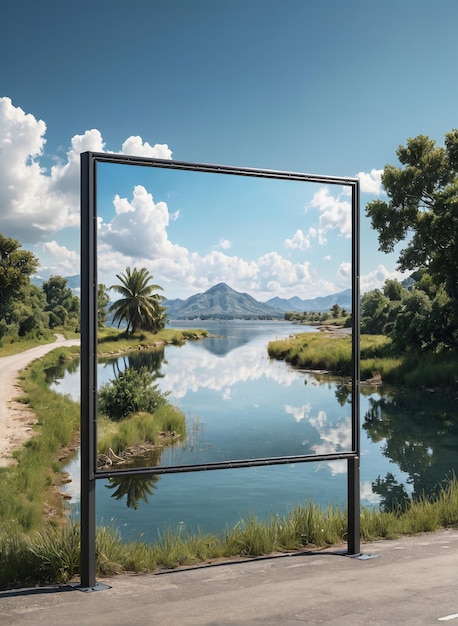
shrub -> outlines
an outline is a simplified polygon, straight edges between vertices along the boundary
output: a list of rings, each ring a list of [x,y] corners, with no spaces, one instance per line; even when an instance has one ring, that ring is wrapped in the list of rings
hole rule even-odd
[[[146,368],[142,368],[138,371],[132,368],[127,368],[118,378],[102,386],[99,393],[99,410],[109,418],[114,421],[118,421],[134,413],[141,412],[153,413],[158,407],[163,405],[166,401],[166,395],[158,390],[157,385],[153,385],[153,376]]]

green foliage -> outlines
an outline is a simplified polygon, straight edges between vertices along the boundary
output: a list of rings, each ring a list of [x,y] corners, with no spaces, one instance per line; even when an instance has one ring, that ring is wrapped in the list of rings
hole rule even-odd
[[[152,413],[159,407],[166,402],[166,395],[159,391],[157,385],[153,385],[153,375],[144,368],[141,368],[139,372],[132,368],[127,368],[118,378],[102,386],[99,392],[99,411],[115,422],[135,413],[142,411]]]
[[[456,343],[458,337],[454,322],[454,304],[442,285],[435,285],[427,272],[421,271],[414,274],[415,283],[410,291],[394,280],[387,280],[382,291],[376,289],[364,294],[361,301],[361,332],[371,334],[387,334],[392,341],[395,350],[399,353],[407,351],[433,351],[450,348]]]
[[[19,241],[6,237],[0,233],[0,318],[4,318],[8,324],[10,321],[10,308],[12,300],[18,297],[21,293],[23,288],[29,284],[30,276],[35,272],[39,265],[39,259],[29,251],[21,250],[21,245]]]
[[[447,308],[441,321],[446,323],[446,330],[440,334],[443,345],[455,349],[458,345],[458,257],[456,253],[458,245],[458,130],[453,130],[445,136],[445,147],[437,147],[434,141],[423,135],[408,140],[406,147],[400,146],[396,152],[402,168],[386,164],[382,177],[382,182],[390,201],[375,200],[367,205],[366,211],[379,235],[380,250],[392,253],[396,244],[406,240],[407,244],[399,253],[398,263],[401,270],[423,270],[429,277],[428,296],[442,287],[447,297],[447,303],[441,303],[440,308]],[[416,303],[412,301],[406,309],[404,318],[408,318],[407,327],[414,324]],[[425,341],[425,326],[423,320],[419,320],[421,327],[423,349],[431,349],[429,338]],[[406,324],[406,319],[401,323]]]
[[[127,332],[134,333],[138,330],[156,332],[164,328],[167,316],[162,305],[162,296],[153,292],[162,289],[159,285],[149,284],[153,277],[146,268],[132,270],[127,266],[125,274],[115,275],[121,284],[109,287],[123,296],[110,307],[110,311],[114,313],[113,323],[118,323],[118,327],[124,320],[127,324]]]
[[[60,276],[51,276],[48,281],[44,282],[42,288],[46,298],[46,303],[45,310],[49,312],[49,324],[50,328],[54,328],[58,326],[68,326],[79,327],[79,314],[80,302],[78,297],[73,295],[71,288],[67,286],[67,279]]]
[[[292,511],[283,516],[273,514],[264,521],[250,514],[233,527],[220,535],[188,532],[181,526],[175,530],[170,528],[158,535],[157,541],[150,544],[141,541],[123,543],[118,531],[112,527],[99,527],[96,532],[97,560],[97,576],[112,575],[125,571],[144,572],[214,561],[223,557],[254,557],[277,552],[291,551],[338,544],[347,541],[347,514],[345,509],[337,507],[322,508],[311,503],[294,506]],[[65,582],[80,572],[79,553],[79,525],[71,521],[62,528],[49,524],[38,534],[29,538],[20,535],[12,526],[0,535],[0,552],[2,556],[2,567],[0,571],[0,587],[22,584],[48,584]],[[401,508],[393,503],[394,510],[382,511],[375,508],[361,508],[361,539],[366,542],[384,538],[391,539],[404,535],[434,531],[458,525],[458,480],[452,479],[443,486],[434,498],[421,497],[416,500],[403,501]]]
[[[99,328],[103,327],[107,320],[107,307],[110,300],[108,292],[104,284],[98,284],[97,304],[98,308],[98,326]]]

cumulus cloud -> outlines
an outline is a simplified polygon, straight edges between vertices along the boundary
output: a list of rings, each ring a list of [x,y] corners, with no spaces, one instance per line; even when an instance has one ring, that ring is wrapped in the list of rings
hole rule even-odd
[[[80,259],[78,253],[58,244],[55,240],[48,242],[43,244],[43,251],[47,253],[56,261],[52,264],[52,273],[57,275],[68,276],[79,274],[80,268]],[[46,271],[47,268],[42,268]]]
[[[122,198],[116,195],[113,201],[114,209],[112,218],[105,222],[99,219],[99,269],[108,273],[113,268],[119,271],[128,265],[140,264],[148,268],[155,276],[160,275],[161,281],[185,284],[189,290],[203,291],[219,282],[226,282],[238,291],[246,291],[262,299],[267,299],[280,292],[295,295],[306,292],[308,288],[318,289],[316,277],[312,280],[309,262],[294,263],[277,252],[269,252],[254,260],[249,260],[227,253],[231,243],[227,240],[220,240],[222,250],[214,249],[205,254],[200,253],[171,242],[168,235],[168,228],[170,221],[169,211],[166,201],[156,201],[142,185],[136,185],[131,198]]]
[[[359,172],[357,175],[360,181],[360,186],[361,192],[365,193],[369,193],[375,195],[380,195],[382,192],[382,185],[381,178],[383,173],[383,169],[372,169],[369,173],[363,172]]]
[[[314,195],[308,206],[312,208],[318,208],[320,212],[318,231],[317,233],[321,243],[326,243],[326,233],[331,230],[337,230],[340,234],[346,238],[351,238],[351,204],[346,200],[341,200],[340,194],[336,197],[331,195],[328,187],[321,187]],[[317,231],[313,229],[313,235]]]
[[[297,229],[295,233],[291,239],[287,238],[285,241],[285,245],[287,248],[304,250],[311,248],[310,240],[307,236],[306,237],[301,229]]]
[[[100,132],[96,129],[88,130],[84,133],[73,137],[65,158],[48,169],[43,165],[46,128],[45,122],[36,118],[13,104],[10,98],[4,97],[0,99],[0,203],[2,209],[2,230],[10,236],[29,244],[45,241],[63,228],[79,225],[80,205],[79,197],[80,153],[88,150],[102,152],[106,149]],[[150,157],[171,158],[171,152],[167,145],[159,144],[152,146],[138,137],[130,137],[124,142],[121,152],[133,153]]]
[[[352,266],[350,262],[342,262],[339,266],[337,273],[337,283],[342,289],[350,287],[351,283]]]
[[[403,280],[408,276],[408,273],[404,273],[396,270],[390,272],[383,264],[379,264],[377,269],[361,277],[360,280],[361,292],[363,293],[370,290],[382,288],[387,279],[395,279],[401,282]]]

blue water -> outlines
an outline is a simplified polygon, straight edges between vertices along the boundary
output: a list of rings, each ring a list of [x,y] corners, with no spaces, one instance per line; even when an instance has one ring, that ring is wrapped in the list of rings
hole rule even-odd
[[[205,327],[217,337],[166,347],[157,382],[162,390],[170,392],[169,401],[179,406],[187,417],[187,439],[183,445],[166,448],[160,459],[161,466],[274,456],[308,454],[351,450],[350,404],[339,403],[336,394],[340,380],[328,375],[318,375],[297,370],[283,362],[268,359],[266,347],[269,340],[315,329],[279,322],[233,321],[229,322],[180,322],[172,325],[181,328]],[[164,529],[181,527],[190,531],[220,532],[237,524],[242,516],[252,512],[262,518],[273,513],[285,514],[295,505],[311,501],[322,505],[335,504],[346,506],[346,461],[332,461],[157,476],[148,483],[147,503],[140,499],[137,510],[126,507],[126,497],[115,499],[107,481],[97,481],[97,523],[112,523],[127,541],[142,536],[144,540],[154,539]],[[376,506],[394,489],[390,481],[374,491],[374,482],[391,475],[395,487],[401,485],[406,494],[417,493],[425,485],[433,486],[453,470],[458,433],[453,425],[441,437],[439,427],[452,418],[455,405],[452,399],[428,396],[418,403],[418,393],[413,400],[407,392],[382,391],[370,387],[361,394],[361,496],[363,505]],[[114,378],[115,372],[136,363],[134,356],[100,363],[98,373],[99,385]],[[74,371],[55,382],[54,388],[79,398],[79,371]],[[72,510],[77,516],[79,492],[77,460],[68,468],[73,478],[68,490],[73,497]]]

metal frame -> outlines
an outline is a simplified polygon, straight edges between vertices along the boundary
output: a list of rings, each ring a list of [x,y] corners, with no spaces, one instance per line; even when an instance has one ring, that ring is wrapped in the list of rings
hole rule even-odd
[[[114,476],[177,473],[305,462],[314,462],[347,459],[348,517],[348,556],[360,555],[360,431],[359,387],[360,369],[360,299],[359,278],[360,274],[359,247],[359,179],[325,176],[278,171],[192,163],[105,153],[86,152],[81,155],[81,502],[81,589],[88,591],[103,588],[96,581],[96,480]],[[191,465],[137,468],[108,471],[97,470],[97,222],[97,162],[194,171],[264,178],[291,180],[350,187],[352,195],[352,406],[351,414],[352,450],[339,453],[317,455],[303,455],[250,459],[240,459]]]

